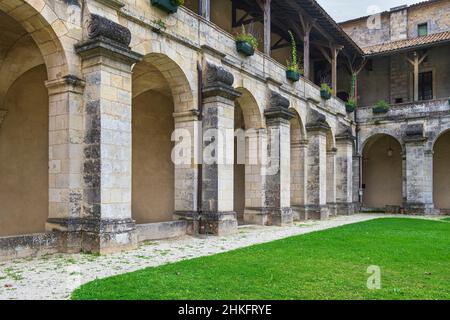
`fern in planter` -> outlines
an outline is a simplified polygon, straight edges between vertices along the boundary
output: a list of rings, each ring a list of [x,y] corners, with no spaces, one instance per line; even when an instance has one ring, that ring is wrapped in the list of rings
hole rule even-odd
[[[293,33],[289,30],[288,32],[290,36],[291,40],[291,58],[290,62],[288,59],[287,63],[286,78],[294,82],[298,81],[302,72],[299,67],[300,61],[299,63],[297,48],[296,42]]]
[[[345,104],[346,110],[349,114],[350,113],[354,112],[356,107],[355,90],[356,78],[356,74],[352,74],[351,80],[351,84],[350,95],[346,103]]]
[[[322,83],[320,91],[321,97],[326,100],[328,100],[330,99],[332,94],[332,90],[330,86],[326,83]]]
[[[251,33],[247,32],[244,25],[242,25],[242,29],[240,33],[238,33],[235,37],[237,51],[247,56],[252,56],[255,52],[255,51],[258,47],[258,41],[255,36],[254,37]]]
[[[170,14],[175,13],[177,12],[178,8],[180,5],[184,5],[184,0],[151,0],[151,4],[166,12]]]
[[[390,106],[386,101],[382,100],[380,100],[373,108],[372,110],[374,114],[386,113],[389,111],[390,107]]]
[[[345,103],[346,111],[346,112],[351,113],[355,111],[356,106],[356,102],[353,98],[349,98],[347,102]]]

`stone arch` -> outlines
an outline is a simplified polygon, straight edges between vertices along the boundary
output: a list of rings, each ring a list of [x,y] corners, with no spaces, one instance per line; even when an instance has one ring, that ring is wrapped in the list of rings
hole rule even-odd
[[[370,142],[371,138],[372,138],[379,135],[386,135],[391,137],[397,141],[400,145],[403,154],[404,150],[404,145],[401,137],[390,130],[385,128],[377,128],[373,130],[364,135],[361,135],[361,142],[359,145],[359,149],[357,153],[362,154],[364,148],[367,143]]]
[[[401,207],[403,200],[403,152],[401,142],[395,137],[391,135],[383,133],[376,133],[363,141],[362,146],[362,173],[363,195],[363,206],[370,209],[384,210],[388,206]]]
[[[247,88],[239,87],[235,89],[242,94],[236,99],[236,103],[238,104],[242,111],[245,125],[245,129],[260,129],[265,126],[262,114],[258,103],[256,99],[251,92]]]
[[[63,37],[69,32],[66,25],[58,16],[49,4],[44,0],[37,0],[33,1],[25,0],[4,0],[0,2],[0,11],[18,22],[28,34],[30,34],[42,54],[47,70],[47,74],[48,80],[54,80],[70,73],[68,61],[66,56],[66,52],[71,51],[64,48],[59,38]],[[72,44],[66,44],[69,46]]]
[[[187,112],[193,109],[197,109],[196,98],[195,93],[196,95],[197,90],[194,82],[197,78],[196,74],[193,74],[195,69],[191,68],[187,68],[177,61],[187,60],[173,51],[164,52],[163,50],[170,50],[167,45],[158,47],[158,50],[153,51],[153,47],[147,42],[145,42],[133,47],[133,50],[144,55],[144,59],[133,67],[133,72],[136,72],[136,66],[140,65],[147,64],[147,67],[151,66],[153,70],[150,72],[158,71],[163,77],[168,87],[173,98],[174,108],[175,113]]]
[[[260,148],[259,143],[265,124],[261,113],[259,104],[253,94],[247,88],[241,87],[235,88],[241,95],[235,100],[234,119],[234,128],[235,132],[234,147],[234,166],[233,170],[234,174],[233,189],[233,209],[237,214],[238,222],[243,223],[246,209],[258,200],[255,191],[261,188],[260,173],[261,168],[259,162]]]
[[[449,167],[450,159],[450,128],[440,133],[433,142],[433,197],[435,208],[446,214],[450,214],[450,171]]]
[[[290,111],[295,115],[290,121],[290,190],[291,196],[290,200],[293,211],[294,219],[296,220],[300,220],[304,219],[304,213],[306,201],[306,187],[307,183],[306,170],[307,162],[306,164],[307,150],[306,130],[300,115],[295,108],[290,108]]]
[[[174,144],[171,137],[177,124],[186,129],[184,124],[174,122],[184,121],[185,117],[179,117],[178,115],[188,113],[195,108],[193,94],[186,75],[178,64],[166,55],[159,53],[149,53],[133,67],[132,86],[132,186],[132,214],[137,223],[150,223],[172,221],[175,208],[175,180],[179,175],[175,174],[176,168],[171,157]]]

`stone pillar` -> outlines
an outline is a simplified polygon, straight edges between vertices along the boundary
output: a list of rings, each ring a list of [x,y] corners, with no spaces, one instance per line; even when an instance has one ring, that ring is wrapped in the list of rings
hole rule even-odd
[[[266,218],[263,224],[282,226],[287,225],[291,225],[293,221],[292,209],[290,207],[290,121],[294,116],[292,112],[288,110],[290,104],[288,100],[275,92],[271,92],[270,104],[269,108],[265,110],[264,114],[266,118],[269,154],[268,155],[269,165],[264,167],[265,183],[265,198]]]
[[[88,39],[76,45],[75,49],[82,59],[82,71],[86,81],[86,86],[84,98],[85,118],[85,136],[83,177],[84,181],[84,198],[82,240],[82,249],[86,251],[104,253],[133,248],[136,244],[135,225],[131,213],[131,147],[132,143],[131,134],[131,66],[142,58],[139,54],[132,52],[129,47],[131,32],[126,28],[105,18],[91,14],[88,31]]]
[[[327,206],[327,155],[327,140],[327,133],[330,128],[326,122],[320,120],[307,124],[306,128],[308,133],[308,138],[309,142],[308,147],[308,155],[307,160],[308,164],[307,175],[307,219],[328,219],[329,213]]]
[[[83,206],[83,171],[84,156],[83,152],[84,134],[83,94],[85,82],[75,76],[71,75],[59,79],[45,82],[49,93],[49,214],[46,226],[47,231],[62,231],[67,237],[62,237],[66,243],[62,244],[61,249],[67,252],[74,252],[79,251],[81,243],[79,235]]]
[[[433,198],[433,160],[432,151],[427,149],[427,139],[424,135],[423,130],[423,125],[420,124],[416,125],[410,125],[407,127],[405,141],[406,166],[405,170],[406,184],[406,201],[404,204],[405,213],[410,214],[432,214],[436,213],[434,209]]]
[[[244,222],[247,224],[253,224],[264,225],[265,223],[266,215],[264,206],[265,202],[265,194],[264,190],[265,182],[262,165],[264,160],[264,156],[263,152],[267,147],[266,133],[265,129],[251,129],[246,131],[246,153],[245,176],[245,193],[246,197],[245,201]]]
[[[333,216],[336,215],[336,159],[337,149],[333,147],[331,150],[327,150],[326,155],[327,159],[326,160],[326,195],[327,203],[329,214]]]
[[[237,232],[237,217],[234,211],[233,188],[234,180],[233,176],[234,166],[234,113],[235,99],[241,94],[232,87],[234,80],[233,75],[222,68],[212,64],[207,64],[205,86],[203,90],[203,144],[202,197],[202,211],[200,215],[200,233],[208,233],[216,235],[223,235]]]
[[[307,165],[306,158],[307,160],[308,140],[302,140],[298,142],[291,145],[291,206],[293,213],[293,218],[297,221],[306,219],[306,210],[305,206],[306,200],[307,194],[306,196],[307,176],[306,171]]]
[[[354,196],[353,191],[354,176],[353,171],[353,150],[354,138],[350,130],[345,133],[337,136],[336,137],[337,150],[336,167],[336,199],[337,215],[349,215],[354,213],[353,196]]]
[[[174,114],[175,127],[175,131],[172,137],[176,144],[172,154],[175,168],[175,198],[174,209],[175,207],[174,219],[182,219],[188,221],[188,234],[195,234],[198,230],[196,223],[199,208],[198,201],[198,193],[199,165],[201,157],[201,124],[198,119],[199,115],[197,110],[177,113]]]

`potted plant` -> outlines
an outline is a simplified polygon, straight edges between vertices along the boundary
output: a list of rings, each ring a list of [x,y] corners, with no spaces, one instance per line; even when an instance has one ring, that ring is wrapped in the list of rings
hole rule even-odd
[[[351,84],[350,95],[346,103],[345,102],[346,111],[347,113],[351,113],[355,111],[356,105],[355,92],[356,74],[353,74],[351,78]]]
[[[351,113],[355,111],[356,105],[356,103],[354,99],[353,98],[349,98],[345,104],[346,110],[347,113]]]
[[[184,5],[184,0],[151,0],[151,4],[166,12],[170,14],[175,13],[177,12],[178,8],[180,5]]]
[[[293,33],[289,30],[288,32],[290,36],[292,45],[291,48],[291,61],[287,60],[287,65],[286,76],[288,80],[295,82],[299,81],[301,73],[301,71],[299,68],[299,62],[296,43]]]
[[[326,83],[322,83],[320,91],[320,94],[323,99],[328,100],[330,99],[332,94],[332,90],[328,84]]]
[[[256,48],[257,50],[258,44],[258,40],[252,34],[247,32],[245,29],[244,25],[242,25],[242,31],[238,34],[237,34],[235,38],[237,51],[245,55],[246,56],[250,56],[254,55]]]
[[[373,113],[377,114],[382,113],[386,113],[389,111],[390,107],[390,106],[386,101],[382,100],[379,100],[376,105],[372,108]]]

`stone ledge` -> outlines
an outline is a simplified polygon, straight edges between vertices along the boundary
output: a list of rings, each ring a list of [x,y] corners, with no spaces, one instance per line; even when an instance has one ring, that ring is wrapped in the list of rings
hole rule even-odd
[[[179,220],[177,221],[164,222],[158,223],[140,224],[136,226],[138,241],[139,242],[151,240],[156,240],[165,239],[183,236],[187,234],[187,226],[188,224],[186,220]]]

